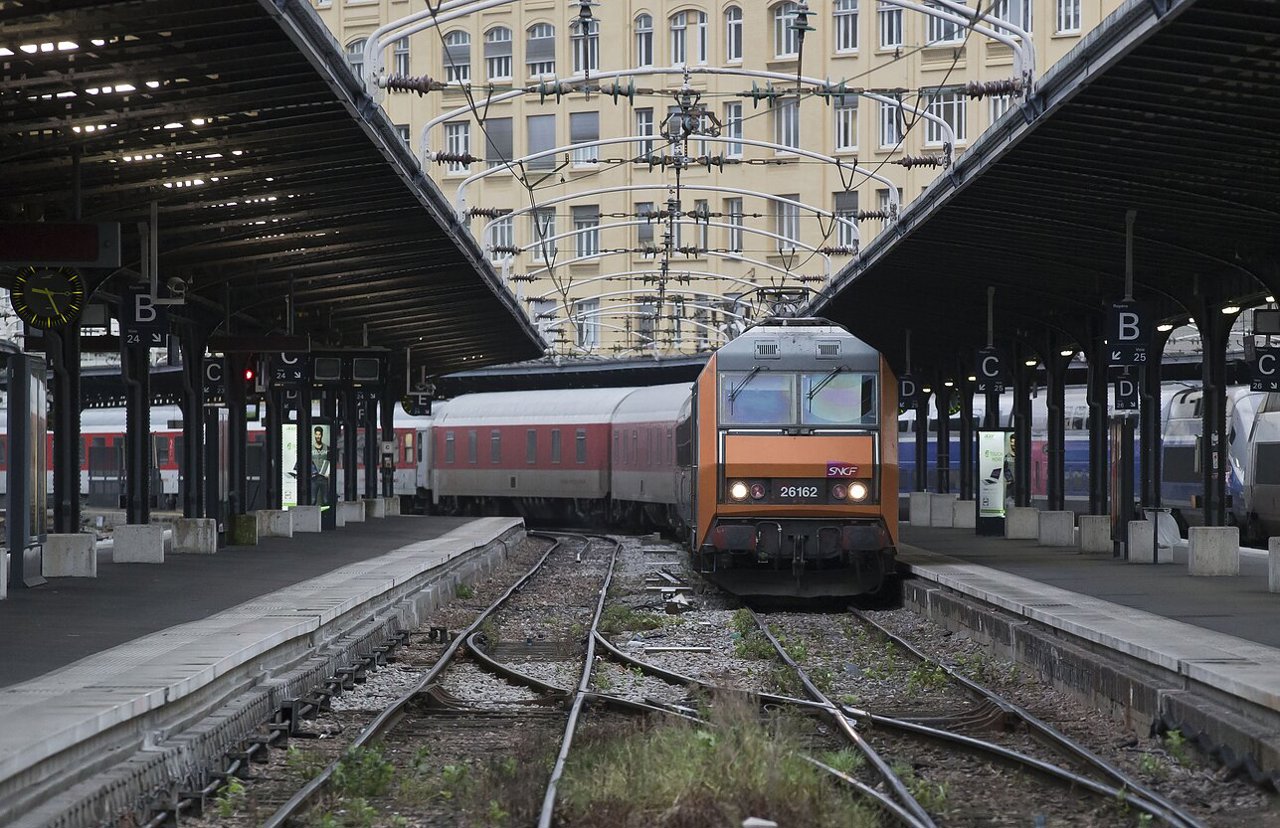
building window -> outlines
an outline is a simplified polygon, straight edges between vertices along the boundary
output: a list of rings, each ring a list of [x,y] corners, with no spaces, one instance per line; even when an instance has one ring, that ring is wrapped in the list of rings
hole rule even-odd
[[[934,90],[929,100],[927,111],[943,120],[953,130],[956,142],[964,141],[966,137],[965,123],[966,119],[966,100],[961,93],[955,90],[940,90]],[[925,139],[927,145],[942,145],[949,139],[944,128],[935,121],[925,119],[926,132]]]
[[[741,253],[743,249],[743,199],[739,197],[724,199],[724,212],[728,226],[727,235],[727,248],[730,253]]]
[[[1081,25],[1081,15],[1080,0],[1056,0],[1057,16],[1057,33],[1072,33],[1080,31]]]
[[[555,154],[550,152],[556,147],[555,134],[555,114],[550,114],[527,116],[526,121],[526,128],[528,144],[528,154],[532,156],[537,153],[546,152],[547,154],[534,158],[530,158],[525,162],[528,169],[533,170],[552,170],[555,166]]]
[[[489,81],[509,81],[512,77],[512,31],[505,27],[497,27],[488,31],[485,36],[485,52],[486,74]]]
[[[633,26],[635,45],[635,66],[639,68],[652,67],[654,62],[653,45],[653,21],[651,16],[643,13],[635,18]]]
[[[446,81],[465,83],[470,81],[470,33],[460,30],[456,30],[445,34],[444,67]]]
[[[549,23],[539,23],[527,29],[526,50],[526,66],[528,74],[535,77],[555,74],[555,28]]]
[[[736,62],[743,60],[743,15],[741,9],[736,6],[730,6],[725,12],[726,40],[726,62]]]
[[[410,126],[406,124],[397,124],[395,127],[397,133],[407,147],[411,141],[411,133]]]
[[[934,45],[954,43],[962,41],[962,27],[960,23],[943,19],[930,14],[927,18],[927,45]],[[947,10],[941,4],[933,3],[926,3],[927,7],[941,11]]]
[[[599,137],[599,114],[597,110],[590,112],[578,112],[570,114],[570,143],[576,145],[597,141]],[[576,147],[572,151],[572,161],[575,166],[594,166],[598,161],[598,147],[592,146]]]
[[[641,348],[650,346],[655,342],[656,333],[657,308],[655,303],[646,301],[640,304],[636,321],[636,330],[638,337],[637,346]]]
[[[593,19],[584,26],[579,26],[571,39],[573,47],[573,65],[574,73],[579,75],[599,70],[599,22]]]
[[[470,122],[449,122],[445,124],[446,146],[446,151],[455,156],[462,156],[470,153]],[[468,171],[469,164],[457,160],[447,162],[446,169],[448,173],[464,173]]]
[[[897,104],[881,102],[879,107],[880,115],[879,144],[881,148],[896,148],[902,140],[901,123],[901,110]]]
[[[549,340],[553,339],[556,328],[553,327],[558,315],[558,303],[552,299],[536,299],[531,302],[531,315],[534,323],[542,335]]]
[[[577,257],[589,257],[598,255],[600,250],[599,225],[599,208],[595,206],[577,206],[572,208],[576,248],[575,253]]]
[[[512,118],[491,119],[485,123],[486,147],[486,161],[490,168],[507,165],[513,156],[512,129]]]
[[[676,65],[683,65],[687,60],[687,36],[686,13],[680,12],[669,18],[670,34],[670,44],[671,64]]]
[[[556,217],[554,208],[540,208],[534,209],[530,216],[532,249],[534,257],[544,262],[550,262],[557,253],[556,241],[554,237],[556,233]]]
[[[891,212],[892,206],[890,199],[890,190],[887,188],[881,188],[877,190],[877,207],[878,211],[888,214]],[[897,188],[898,204],[900,210],[902,202],[903,194],[902,188]],[[887,219],[883,221],[887,222]]]
[[[395,69],[395,73],[401,76],[409,76],[411,72],[410,61],[409,41],[406,36],[395,41],[393,53]]]
[[[1033,13],[1032,0],[997,0],[992,11],[993,16],[1022,29],[1029,33],[1033,31]]]
[[[710,246],[709,233],[709,216],[710,210],[708,200],[699,199],[695,201],[693,214],[697,232],[697,240],[700,256],[704,255]]]
[[[577,346],[585,348],[594,348],[600,345],[599,300],[582,300],[574,304],[574,315],[577,328]]]
[[[799,102],[797,98],[782,99],[774,109],[775,129],[775,143],[793,149],[800,147],[800,135]],[[779,149],[774,152],[786,152]]]
[[[774,55],[778,58],[786,58],[798,56],[799,46],[798,33],[793,27],[798,6],[792,2],[787,2],[779,5],[774,9],[773,17],[774,23]]]
[[[635,134],[650,136],[654,135],[654,113],[652,108],[636,108],[635,113]],[[650,139],[639,143],[640,149],[637,161],[646,161],[653,153],[653,143]]]
[[[835,0],[833,11],[835,35],[835,51],[844,53],[857,51],[858,45],[858,18],[859,0]]]
[[[877,13],[879,34],[879,48],[884,49],[895,49],[903,46],[903,9],[881,3],[878,7]]]
[[[834,204],[833,211],[836,218],[837,244],[841,247],[857,250],[858,245],[858,236],[856,227],[858,208],[858,191],[846,191],[834,194]]]
[[[348,45],[346,54],[347,60],[353,72],[358,78],[362,76],[364,53],[367,39],[362,38],[353,41]]]
[[[741,102],[729,102],[724,105],[723,132],[724,138],[729,139],[724,145],[724,153],[730,157],[741,157],[743,153],[743,146],[740,142],[743,137],[743,106]]]
[[[859,99],[857,95],[845,95],[834,98],[835,128],[835,150],[840,151],[852,151],[857,149],[858,103]]]
[[[800,208],[798,202],[799,194],[781,195],[775,202],[777,213],[776,233],[781,238],[777,240],[779,248],[785,250],[793,250],[800,239]]]
[[[694,37],[694,45],[697,64],[707,64],[709,57],[708,17],[705,12],[693,13]]]
[[[1000,119],[1010,108],[1012,103],[1012,96],[1007,94],[990,97],[990,122],[994,123]]]
[[[508,215],[494,221],[490,229],[490,235],[492,244],[490,252],[490,260],[497,261],[512,256],[509,249],[515,247],[514,226],[514,219]],[[496,248],[505,248],[509,250],[500,251]]]
[[[654,235],[654,225],[655,211],[653,202],[641,202],[635,204],[635,212],[638,220],[643,222],[637,225],[637,244],[641,247],[648,247],[653,245]]]

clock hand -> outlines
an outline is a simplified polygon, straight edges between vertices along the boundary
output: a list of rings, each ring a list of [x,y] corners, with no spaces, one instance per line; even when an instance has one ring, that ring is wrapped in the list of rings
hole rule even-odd
[[[54,314],[59,316],[61,315],[54,292],[46,288],[34,288],[32,292],[41,293],[47,296],[52,307]]]

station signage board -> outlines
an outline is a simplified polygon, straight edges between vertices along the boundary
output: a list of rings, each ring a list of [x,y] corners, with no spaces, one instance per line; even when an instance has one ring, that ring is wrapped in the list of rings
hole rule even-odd
[[[409,416],[429,416],[431,413],[431,393],[413,392],[404,396],[401,401],[402,410]]]
[[[131,286],[124,289],[121,298],[121,327],[125,345],[133,347],[164,347],[167,343],[168,323],[166,307],[157,304],[146,286]]]
[[[1150,315],[1142,306],[1133,301],[1126,300],[1111,304],[1108,315],[1107,342],[1108,363],[1112,366],[1145,366],[1148,362],[1148,354],[1152,336]]]
[[[1139,409],[1140,400],[1137,381],[1133,377],[1124,376],[1116,379],[1114,383],[1114,410],[1119,411],[1135,411]]]
[[[915,407],[917,403],[917,397],[920,392],[920,387],[918,382],[908,373],[903,375],[899,379],[899,396],[898,400],[899,412],[903,413]]]
[[[1005,373],[1001,357],[997,349],[993,346],[987,346],[978,350],[975,372],[978,393],[997,394],[1004,392],[1004,383]]]
[[[289,386],[305,384],[308,379],[308,361],[306,353],[298,352],[278,352],[271,354],[269,361],[271,382],[273,386]]]
[[[1268,392],[1280,392],[1280,347],[1274,346],[1253,347],[1248,363],[1251,375],[1250,390]]]
[[[203,361],[202,370],[203,390],[206,398],[223,398],[226,392],[224,359],[207,357]]]

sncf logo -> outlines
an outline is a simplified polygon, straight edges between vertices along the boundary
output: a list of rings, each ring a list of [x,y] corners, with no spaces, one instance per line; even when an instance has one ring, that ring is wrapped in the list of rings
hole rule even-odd
[[[856,477],[859,471],[858,466],[841,462],[832,461],[827,464],[826,476],[829,478],[834,477]]]

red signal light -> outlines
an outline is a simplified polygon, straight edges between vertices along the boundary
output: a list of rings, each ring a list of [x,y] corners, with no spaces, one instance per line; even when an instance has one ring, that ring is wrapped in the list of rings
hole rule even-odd
[[[252,368],[246,368],[243,373],[244,381],[247,383],[253,383],[257,372]]]

